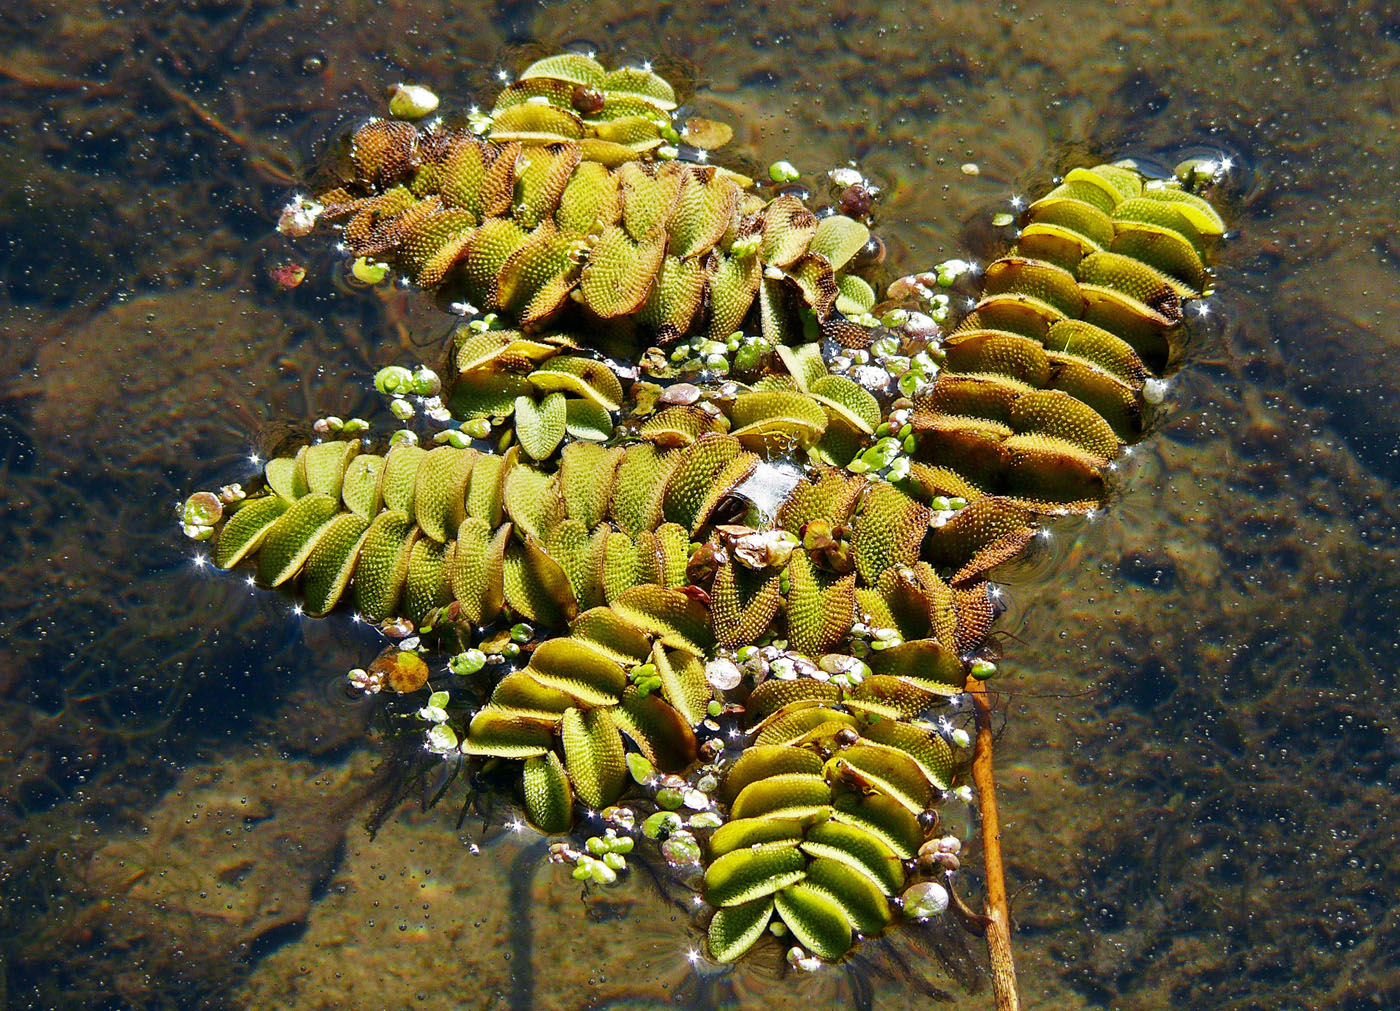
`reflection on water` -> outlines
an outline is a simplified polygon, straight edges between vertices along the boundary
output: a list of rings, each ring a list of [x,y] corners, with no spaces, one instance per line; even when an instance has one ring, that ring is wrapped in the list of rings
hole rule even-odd
[[[1395,355],[1397,236],[1391,185],[1400,101],[1400,19],[1388,5],[1156,3],[1146,6],[951,3],[914,15],[881,5],[632,8],[624,5],[334,11],[216,2],[117,14],[103,7],[25,5],[0,19],[4,313],[0,541],[10,561],[0,593],[0,827],[7,997],[12,1006],[344,1006],[619,1007],[679,1004],[913,1006],[965,990],[967,965],[934,958],[953,942],[910,936],[844,968],[794,980],[760,957],[731,974],[696,970],[684,956],[697,939],[689,913],[640,873],[619,890],[587,896],[556,867],[537,861],[538,843],[407,806],[371,837],[360,824],[375,765],[362,709],[340,704],[324,686],[367,650],[348,622],[301,622],[283,600],[198,569],[172,529],[170,507],[187,489],[241,477],[279,419],[368,412],[357,379],[441,331],[440,317],[409,295],[351,296],[336,290],[326,254],[300,288],[281,292],[267,275],[290,254],[270,232],[276,209],[319,143],[406,72],[457,98],[484,94],[497,66],[520,67],[539,46],[591,40],[605,54],[691,63],[698,110],[738,124],[737,156],[813,168],[855,161],[886,185],[880,223],[894,264],[918,268],[956,251],[990,252],[992,215],[1069,164],[1128,152],[1165,157],[1201,144],[1234,153],[1241,196],[1218,297],[1160,436],[1142,448],[1110,514],[1060,531],[1046,553],[1008,574],[1002,806],[1027,1007],[1398,1007],[1395,849],[1397,589]]]

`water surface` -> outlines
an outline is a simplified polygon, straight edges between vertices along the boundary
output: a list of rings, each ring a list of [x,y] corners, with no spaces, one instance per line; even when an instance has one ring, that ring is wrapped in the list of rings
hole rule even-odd
[[[188,489],[245,477],[287,424],[373,411],[362,377],[437,342],[444,320],[415,296],[348,294],[335,286],[330,252],[308,260],[309,281],[284,293],[267,273],[294,253],[271,231],[278,208],[330,135],[381,103],[383,87],[409,75],[462,106],[491,95],[493,74],[566,43],[688,74],[698,111],[737,125],[731,158],[757,165],[784,156],[809,172],[853,160],[886,187],[878,218],[894,266],[915,270],[957,253],[993,253],[991,217],[1071,165],[1128,154],[1171,161],[1181,152],[1221,151],[1235,161],[1234,237],[1222,248],[1220,282],[1163,430],[1135,453],[1111,513],[1061,530],[1042,554],[1009,571],[1000,778],[1023,996],[1030,1008],[1386,1008],[1400,1006],[1396,787],[1397,522],[1400,258],[1392,173],[1400,162],[1400,16],[1386,3],[1185,3],[538,5],[423,5],[392,13],[367,4],[18,4],[0,17],[0,199],[4,385],[0,389],[0,735],[0,887],[6,998],[11,1007],[652,1007],[668,1001],[740,1007],[990,1005],[976,978],[978,945],[934,930],[875,947],[849,967],[793,979],[756,964],[727,975],[696,971],[684,955],[698,940],[688,911],[644,876],[593,897],[541,860],[539,842],[404,805],[371,837],[362,825],[379,751],[336,683],[375,648],[350,622],[298,620],[288,601],[195,566],[170,511]]]

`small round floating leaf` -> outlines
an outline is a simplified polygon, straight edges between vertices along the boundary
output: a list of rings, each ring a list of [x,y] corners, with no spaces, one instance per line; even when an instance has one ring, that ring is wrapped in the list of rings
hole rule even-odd
[[[774,905],[772,898],[765,896],[744,903],[719,909],[711,921],[707,933],[707,940],[710,953],[715,960],[722,963],[734,961],[748,951],[766,931],[773,911]]]
[[[784,846],[766,847],[735,850],[720,857],[710,864],[705,873],[705,898],[712,905],[720,907],[736,906],[774,893],[805,878],[807,859],[799,849]]]
[[[783,889],[774,895],[775,910],[799,941],[818,957],[829,962],[838,960],[848,952],[852,944],[852,925],[840,904],[825,891],[812,888],[804,881]]]
[[[288,510],[292,503],[286,498],[276,494],[247,502],[228,519],[220,531],[214,551],[213,560],[218,567],[226,569],[237,564],[250,553],[257,550],[276,520]]]
[[[711,150],[721,147],[729,143],[733,136],[733,130],[728,124],[699,117],[690,117],[684,123],[680,132],[681,140],[685,143],[695,147]]]
[[[382,652],[370,667],[371,673],[379,675],[386,684],[395,692],[401,694],[409,694],[419,691],[428,684],[430,671],[424,660],[412,651],[402,651],[391,646]]]
[[[545,834],[553,835],[565,833],[572,827],[573,817],[572,807],[573,795],[568,775],[553,751],[527,759],[524,765],[523,778],[526,817],[533,826]]]
[[[565,398],[562,393],[549,393],[538,405],[529,397],[518,397],[515,402],[515,422],[517,435],[523,450],[535,460],[548,459],[564,438],[566,414]]]
[[[910,919],[922,919],[943,913],[948,908],[949,898],[947,890],[942,884],[934,881],[925,881],[914,884],[903,893],[902,898],[904,914]]]
[[[617,727],[606,709],[570,709],[563,714],[561,733],[567,771],[576,792],[586,805],[596,810],[614,803],[625,787],[627,772],[623,742]]]

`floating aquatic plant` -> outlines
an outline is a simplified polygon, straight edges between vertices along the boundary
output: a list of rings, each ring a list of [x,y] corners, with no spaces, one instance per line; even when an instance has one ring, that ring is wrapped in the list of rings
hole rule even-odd
[[[938,807],[970,779],[960,704],[997,671],[981,651],[995,614],[988,573],[1024,550],[1043,518],[1103,508],[1116,456],[1147,432],[1162,380],[1182,355],[1183,302],[1210,291],[1209,253],[1224,224],[1209,203],[1174,180],[1149,180],[1129,164],[1077,168],[1025,210],[1015,247],[983,271],[981,300],[946,333],[947,289],[969,265],[956,261],[891,284],[880,316],[862,253],[872,241],[867,225],[700,160],[681,160],[673,89],[650,70],[608,70],[588,57],[568,53],[532,64],[484,115],[415,124],[437,106],[421,88],[398,88],[390,112],[356,129],[327,189],[289,205],[286,230],[298,236],[332,220],[356,265],[384,264],[462,313],[442,370],[391,366],[374,379],[396,417],[437,423],[430,448],[408,429],[381,444],[336,418],[317,427],[328,437],[267,462],[260,484],[190,496],[180,518],[187,535],[212,541],[217,566],[251,565],[261,585],[290,588],[313,616],[347,603],[401,640],[351,682],[361,689],[420,696],[428,750],[456,761],[516,762],[524,818],[547,835],[569,834],[586,808],[607,818],[606,834],[554,849],[580,879],[606,885],[626,870],[636,825],[675,866],[698,870],[711,957],[732,962],[768,934],[795,940],[790,962],[804,968],[845,957],[860,938],[949,907],[959,842],[940,831]],[[686,131],[716,147],[728,132],[692,119]],[[446,654],[446,675],[434,675],[424,656]],[[779,161],[769,177],[789,183],[797,170]]]

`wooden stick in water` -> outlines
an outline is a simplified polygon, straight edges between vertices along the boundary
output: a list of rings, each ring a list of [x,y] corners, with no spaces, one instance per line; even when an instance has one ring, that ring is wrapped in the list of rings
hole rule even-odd
[[[1000,829],[996,802],[993,757],[992,708],[984,683],[971,677],[967,683],[976,711],[977,738],[972,767],[972,776],[978,793],[982,820],[983,849],[987,892],[986,911],[990,920],[985,933],[992,970],[993,989],[997,1011],[1019,1011],[1020,1007],[1010,940],[1010,919],[1000,842]]]

